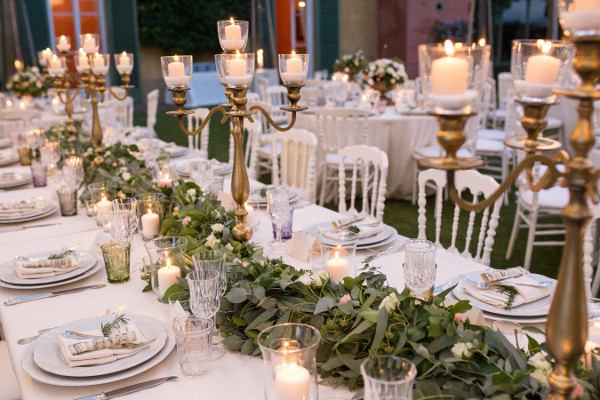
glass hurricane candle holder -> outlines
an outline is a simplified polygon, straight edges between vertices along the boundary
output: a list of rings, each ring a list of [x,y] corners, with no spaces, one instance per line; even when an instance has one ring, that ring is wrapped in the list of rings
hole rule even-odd
[[[55,44],[57,51],[62,52],[60,53],[65,53],[69,51],[71,47],[71,40],[69,36],[62,35],[60,36],[55,37]]]
[[[48,50],[37,51],[38,59],[38,63],[39,61],[40,66],[45,67],[47,66],[46,51]]]
[[[596,1],[568,0],[559,0],[558,5],[559,21],[564,31],[564,35],[568,37],[589,37],[600,36],[600,3]]]
[[[513,40],[511,62],[511,71],[515,92],[519,100],[530,102],[554,102],[557,97],[553,92],[553,88],[565,85],[570,75],[570,68],[574,54],[574,47],[569,43],[562,41],[549,41],[541,40]]]
[[[54,54],[49,61],[48,66],[48,72],[50,76],[55,77],[64,75],[66,68],[66,58],[61,56]]]
[[[89,73],[90,69],[90,65],[88,56],[83,49],[80,48],[78,53],[77,56],[74,56],[74,59],[77,72],[81,74],[85,73]]]
[[[81,47],[87,55],[93,54],[99,51],[99,34],[91,34],[80,34],[80,41]]]
[[[316,352],[321,336],[318,330],[309,325],[294,323],[288,323],[272,326],[262,331],[257,338],[263,356],[264,364],[265,388],[265,400],[293,399],[312,400],[318,399],[318,376],[316,368]]]
[[[176,89],[187,88],[191,80],[192,74],[193,57],[190,55],[184,55],[180,56],[176,55],[174,56],[165,56],[161,57],[161,63],[163,78],[166,84],[169,89]]]
[[[488,74],[490,55],[490,45],[481,46],[474,44],[469,46],[447,40],[444,44],[423,44],[418,46],[419,70],[423,92],[430,110],[438,114],[468,114],[472,112],[474,104],[482,89]]]
[[[161,193],[148,193],[146,194],[136,196],[137,202],[137,209],[139,223],[138,227],[138,231],[141,235],[144,241],[148,241],[157,237],[160,235],[161,226],[164,215],[164,209],[165,195]]]
[[[221,20],[217,22],[219,42],[224,52],[234,52],[236,51],[243,52],[245,48],[248,38],[248,29],[249,25],[248,21],[242,20],[235,20],[232,18],[228,20]]]
[[[302,85],[306,81],[309,65],[309,54],[297,54],[293,51],[292,54],[279,54],[279,72],[282,80],[285,85]]]
[[[356,249],[359,237],[357,233],[346,231],[338,232],[324,232],[319,235],[319,240],[322,247],[322,257],[325,259],[321,262],[325,265],[325,270],[330,276],[332,280],[339,283],[343,282],[344,277],[350,276],[354,276],[356,272],[355,269]]]
[[[114,54],[115,64],[117,70],[120,75],[130,74],[133,68],[134,53],[123,52],[118,54]]]
[[[234,54],[223,54],[223,64],[225,79],[228,86],[232,88],[241,88],[248,87],[252,81],[254,74],[254,69],[255,65],[253,53],[238,53]]]
[[[91,68],[94,75],[100,75],[102,76],[107,74],[110,66],[110,54],[95,53],[91,58]]]
[[[388,355],[384,355],[366,359],[361,363],[360,368],[364,383],[364,400],[385,400],[412,399],[414,381],[417,375],[417,370],[413,363],[407,359],[400,357]]]
[[[224,64],[225,63],[224,59],[223,54],[215,54],[215,60],[216,70],[220,79],[221,83],[226,84],[227,82],[225,78],[225,72],[223,63]]]
[[[161,301],[167,289],[172,285],[178,283],[178,278],[183,277],[182,270],[186,268],[188,258],[186,251],[188,242],[186,238],[180,237],[159,237],[148,242],[145,246],[150,259],[151,286]]]

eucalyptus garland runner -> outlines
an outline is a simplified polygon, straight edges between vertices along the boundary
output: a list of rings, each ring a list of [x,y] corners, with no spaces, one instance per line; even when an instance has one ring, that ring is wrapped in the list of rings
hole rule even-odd
[[[222,299],[217,321],[226,348],[249,355],[261,355],[256,340],[261,330],[278,323],[296,322],[309,324],[319,329],[322,335],[317,354],[318,367],[323,381],[335,385],[346,385],[354,391],[363,385],[359,365],[364,359],[379,354],[394,354],[412,359],[419,372],[414,393],[415,398],[439,399],[443,398],[462,399],[481,398],[504,399],[538,399],[548,395],[548,376],[551,370],[551,362],[545,342],[539,343],[529,336],[527,353],[514,347],[503,334],[487,327],[471,324],[462,314],[472,307],[464,300],[448,307],[442,303],[452,288],[441,293],[428,303],[411,298],[408,291],[399,292],[386,284],[387,278],[367,263],[357,278],[346,277],[343,284],[334,283],[326,273],[318,274],[296,269],[278,259],[265,259],[260,248],[235,241],[229,233],[235,224],[233,210],[226,211],[218,201],[204,196],[196,184],[177,180],[172,186],[160,188],[168,199],[170,211],[162,226],[162,235],[183,236],[189,239],[188,256],[199,250],[221,248],[228,253],[228,290]],[[592,356],[587,365],[583,360],[578,362],[576,398],[600,399],[600,362]],[[187,280],[182,279],[166,291],[165,298],[175,291],[187,290]],[[535,328],[524,328],[537,333]],[[600,356],[600,348],[594,353]]]

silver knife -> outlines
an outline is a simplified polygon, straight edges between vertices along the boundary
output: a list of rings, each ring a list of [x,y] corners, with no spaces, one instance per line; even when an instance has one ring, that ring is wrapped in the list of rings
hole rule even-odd
[[[92,285],[75,288],[57,291],[44,293],[35,295],[21,297],[10,299],[5,300],[4,303],[7,306],[18,304],[25,302],[47,298],[55,297],[60,295],[79,292],[84,290],[101,288],[107,285],[103,284],[98,284],[96,285]]]
[[[22,226],[8,227],[0,228],[0,233],[11,232],[23,230],[31,228],[45,227],[48,226],[59,225],[62,223],[59,222],[55,223],[51,223],[32,225]]]
[[[177,376],[171,376],[169,377],[156,379],[143,382],[137,384],[124,387],[119,389],[90,396],[76,399],[77,400],[103,400],[125,395],[142,390],[160,385],[160,384],[177,379]]]

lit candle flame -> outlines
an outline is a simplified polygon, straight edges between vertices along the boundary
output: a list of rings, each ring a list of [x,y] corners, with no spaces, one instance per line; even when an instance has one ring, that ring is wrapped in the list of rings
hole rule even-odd
[[[297,55],[296,54],[295,50],[292,50],[292,54],[291,52],[292,56],[293,56]]]
[[[232,16],[230,19],[231,24],[234,24],[234,19]]]
[[[54,54],[52,58],[53,58],[53,61],[58,60],[58,58],[56,54]]]
[[[127,55],[126,51],[123,51],[122,54],[122,56],[127,56]]]
[[[151,214],[152,213],[152,209],[150,207],[148,210],[148,214]]]
[[[339,261],[339,255],[338,251],[336,251],[334,252],[335,256],[335,260],[338,261]]]
[[[444,44],[446,55],[451,56],[453,56],[455,52],[454,47],[454,46],[451,40],[447,39],[444,43]]]
[[[176,62],[179,61],[179,57],[176,55],[174,55],[173,60],[174,61]]]
[[[542,53],[547,54],[550,50],[552,46],[552,43],[549,41],[548,41],[544,43],[541,49],[542,51]]]
[[[86,34],[86,38],[92,38],[92,35],[90,34]]]
[[[84,56],[86,55],[86,54],[83,48],[80,48],[79,51],[80,54]]]
[[[107,201],[107,197],[105,196],[103,196],[102,199],[103,202],[106,202]]]
[[[484,38],[480,38],[478,42],[479,46],[483,46],[482,47],[486,45],[486,39]]]

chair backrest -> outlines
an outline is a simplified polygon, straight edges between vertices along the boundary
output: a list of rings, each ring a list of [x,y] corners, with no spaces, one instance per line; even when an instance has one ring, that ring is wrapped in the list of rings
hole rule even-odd
[[[115,122],[119,124],[122,127],[128,128],[133,126],[133,112],[134,104],[133,97],[127,96],[124,100],[116,102],[115,111]]]
[[[514,96],[512,77],[512,74],[509,72],[502,72],[498,74],[498,109],[506,109],[508,104]]]
[[[315,111],[317,122],[319,145],[324,153],[337,153],[339,149],[351,145],[365,144],[367,140],[368,128],[368,111],[357,109],[319,109]]]
[[[150,134],[154,136],[155,130],[156,118],[158,106],[159,89],[154,89],[147,94],[147,129]]]
[[[477,117],[479,125],[479,129],[485,129],[487,124],[487,120],[489,115],[489,111],[495,110],[495,103],[492,103],[493,99],[492,99],[495,95],[495,83],[489,80],[493,78],[487,78],[482,91],[481,96],[479,100],[476,104],[476,108],[478,113]]]
[[[470,249],[475,226],[476,212],[470,212],[468,218],[468,224],[466,229],[461,227],[460,231],[465,233],[465,248],[460,252],[457,247],[457,236],[459,229],[459,221],[461,209],[455,204],[452,225],[451,243],[448,250],[457,254],[470,258],[485,265],[490,265],[490,259],[499,218],[500,209],[504,198],[500,196],[493,205],[483,210],[475,252],[471,254]],[[442,246],[440,239],[442,220],[443,196],[444,188],[447,184],[446,171],[433,169],[429,169],[420,172],[418,179],[418,227],[419,231],[418,238],[426,240],[426,186],[428,182],[434,182],[436,190],[434,214],[435,222],[435,238],[434,243],[438,246]],[[456,188],[460,194],[468,189],[476,202],[481,194],[487,199],[500,185],[492,178],[473,170],[456,171]]]
[[[208,123],[199,134],[192,136],[188,136],[188,146],[189,150],[198,153],[203,158],[208,159],[209,128],[209,124]],[[192,110],[194,112],[186,116],[187,120],[187,130],[190,131],[197,129],[208,115],[210,111],[208,108],[203,107]]]
[[[246,97],[248,102],[256,101],[260,101],[261,100],[260,95],[259,93],[255,92],[247,92]]]
[[[362,211],[382,222],[387,188],[387,177],[389,164],[387,154],[378,148],[373,146],[361,145],[345,146],[338,151],[339,165],[338,179],[339,195],[338,212],[343,213],[359,211],[356,209],[357,185],[360,182],[361,189]],[[350,164],[352,164],[352,174],[350,182],[350,204],[348,208],[346,205],[347,198],[346,181],[346,170],[350,170]]]
[[[266,89],[266,103],[270,104],[272,108],[271,117],[275,122],[279,124],[288,122],[290,117],[290,113],[279,109],[284,106],[289,106],[290,104],[287,96],[288,94],[287,88],[283,86],[271,86]]]
[[[288,132],[275,132],[271,135],[272,157],[271,155],[273,183],[276,186],[282,186],[290,188],[300,192],[302,197],[309,201],[314,201],[316,194],[316,155],[317,139],[315,135],[307,130],[299,129],[293,129]]]
[[[258,92],[261,98],[261,100],[267,102],[267,88],[269,87],[269,83],[268,79],[264,78],[257,78],[257,84]]]
[[[326,80],[328,77],[328,70],[326,69],[322,69],[324,70],[318,70],[314,72],[313,80]]]
[[[597,264],[593,267],[594,257],[594,231],[596,231],[597,226],[597,220],[600,219],[600,204],[594,204],[590,206],[591,215],[591,219],[588,223],[584,234],[583,253],[583,259],[584,279],[586,291],[586,297],[594,297],[600,288],[600,258],[598,258]]]
[[[270,133],[271,128],[267,120],[259,110],[252,117],[254,121],[252,123],[246,119],[245,124],[246,129],[250,129],[252,126],[259,134],[258,138],[259,140],[259,145],[270,144],[270,137],[265,136]],[[259,106],[263,108],[267,114],[272,115],[272,108],[270,104],[260,101],[251,101],[249,100],[246,105],[246,108],[249,109],[253,106]]]

